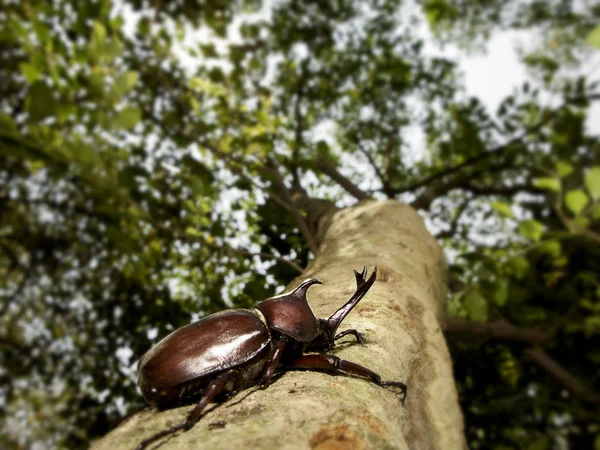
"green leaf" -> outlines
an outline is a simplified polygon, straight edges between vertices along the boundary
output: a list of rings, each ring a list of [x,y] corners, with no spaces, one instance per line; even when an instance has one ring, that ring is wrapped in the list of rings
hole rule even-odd
[[[12,117],[5,113],[0,112],[0,135],[9,136],[15,136],[19,134],[18,128]]]
[[[194,77],[190,79],[189,84],[190,88],[199,92],[203,92],[216,97],[221,96],[225,96],[227,93],[226,89],[222,86],[218,84],[211,82],[210,80],[199,77]]]
[[[56,109],[56,102],[53,96],[52,90],[50,88],[44,81],[38,80],[30,88],[26,102],[26,107],[30,114],[30,118],[34,121],[41,120],[49,116],[53,115]]]
[[[586,39],[586,44],[590,45],[599,49],[600,49],[600,24],[589,33]]]
[[[494,286],[493,297],[492,297],[495,304],[499,306],[505,306],[508,296],[509,286],[509,282],[507,279],[503,279],[496,282]]]
[[[585,207],[589,201],[588,197],[583,190],[577,189],[568,192],[565,197],[565,203],[567,207],[574,215],[578,215]]]
[[[527,446],[527,450],[548,450],[550,447],[550,439],[547,435],[543,437],[538,439],[534,441]]]
[[[330,150],[329,146],[327,142],[323,140],[321,140],[317,142],[316,146],[316,150],[319,157],[326,159],[328,159],[328,158],[330,154]]]
[[[544,226],[539,222],[533,219],[521,221],[518,227],[519,233],[525,237],[530,239],[534,241],[538,241],[541,237],[544,229]]]
[[[201,177],[193,176],[191,176],[189,182],[189,186],[194,196],[196,196],[196,197],[205,195],[207,192],[207,186],[204,181]]]
[[[216,58],[219,56],[215,46],[212,42],[208,44],[200,44],[199,47],[202,53],[205,58]]]
[[[564,177],[568,175],[573,172],[573,167],[572,165],[568,163],[563,161],[560,161],[556,163],[556,170],[558,174],[560,177]]]
[[[487,320],[487,303],[481,294],[477,290],[472,290],[464,296],[463,301],[463,305],[469,316],[471,320],[476,321],[482,322]]]
[[[529,262],[525,258],[518,256],[512,258],[508,261],[508,265],[511,272],[517,279],[523,279],[529,270],[530,266]]]
[[[111,91],[111,97],[114,102],[118,102],[122,97],[134,87],[137,82],[138,78],[138,73],[135,71],[126,71],[117,76],[114,81]]]
[[[39,79],[41,75],[40,73],[34,65],[27,63],[21,63],[20,66],[21,72],[25,78],[29,83],[33,83]]]
[[[560,191],[560,183],[559,179],[555,178],[547,177],[543,177],[541,178],[537,178],[533,180],[533,185],[538,188],[543,189],[554,191]]]
[[[118,76],[115,80],[115,84],[119,86],[120,90],[124,93],[128,92],[130,90],[134,87],[138,80],[138,75],[137,71],[126,71]]]
[[[112,62],[116,58],[122,54],[124,46],[122,42],[116,37],[114,37],[107,41],[102,47],[100,53],[104,61],[108,62]]]
[[[573,224],[574,223],[579,227],[583,228],[587,228],[590,224],[590,222],[588,218],[582,215],[578,215],[580,216],[576,216],[573,220]]]
[[[504,217],[512,217],[512,210],[510,204],[507,203],[502,201],[493,201],[490,205],[494,210]]]
[[[600,334],[600,315],[594,315],[584,319],[583,328],[585,333],[589,336],[597,334]]]
[[[545,242],[539,244],[538,248],[541,252],[549,255],[554,258],[558,258],[561,254],[562,248],[561,250],[561,245],[559,241],[553,241],[549,241]]]
[[[95,22],[92,29],[92,40],[99,43],[105,41],[107,33],[105,26],[101,23],[99,22]]]
[[[196,237],[203,237],[203,233],[200,231],[192,227],[188,227],[185,231],[188,235]]]
[[[135,106],[127,106],[117,113],[112,120],[112,129],[130,129],[134,127],[141,119],[141,111],[139,107]]]
[[[593,200],[596,201],[600,199],[600,166],[594,166],[586,173],[585,178],[585,185]]]
[[[90,76],[89,81],[89,86],[90,90],[93,94],[94,95],[101,96],[104,92],[104,79],[101,75],[94,73],[93,72]]]

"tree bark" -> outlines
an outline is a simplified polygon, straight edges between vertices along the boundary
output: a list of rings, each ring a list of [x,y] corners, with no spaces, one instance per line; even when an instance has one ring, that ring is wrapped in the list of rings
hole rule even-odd
[[[380,374],[383,380],[404,381],[408,386],[408,396],[403,406],[397,394],[361,379],[310,372],[287,372],[265,390],[250,389],[209,411],[192,430],[161,441],[160,449],[325,449],[466,449],[462,417],[453,378],[450,358],[440,325],[443,320],[446,289],[446,269],[441,249],[425,228],[422,220],[412,208],[394,201],[369,201],[342,210],[330,209],[319,222],[328,224],[319,229],[319,254],[300,278],[291,283],[290,288],[309,276],[320,279],[324,284],[310,289],[308,295],[310,305],[317,316],[327,317],[348,299],[356,289],[352,269],[379,267],[377,280],[367,295],[345,320],[340,329],[356,328],[366,339],[365,345],[340,345],[334,352],[340,357],[363,365]],[[183,421],[192,405],[162,412],[147,410],[135,415],[91,447],[95,450],[133,449],[144,438]],[[210,425],[220,421],[227,423],[221,428]]]

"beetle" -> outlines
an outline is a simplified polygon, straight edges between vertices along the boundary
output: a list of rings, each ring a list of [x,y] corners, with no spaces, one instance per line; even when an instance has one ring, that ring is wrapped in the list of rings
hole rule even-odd
[[[354,269],[357,287],[356,291],[346,303],[325,320],[315,317],[306,299],[307,288],[322,282],[316,279],[307,279],[290,292],[271,297],[256,304],[253,309],[232,309],[216,313],[174,331],[143,355],[138,364],[138,384],[145,399],[151,405],[161,409],[198,400],[196,405],[183,423],[155,434],[140,443],[136,450],[141,450],[151,443],[167,435],[192,428],[199,420],[206,406],[213,400],[225,399],[246,388],[257,385],[266,389],[276,373],[291,370],[312,370],[357,376],[383,387],[395,387],[401,389],[401,402],[406,401],[407,385],[398,381],[382,381],[379,375],[367,368],[328,353],[339,339],[349,335],[354,337],[359,344],[365,343],[362,336],[355,328],[336,333],[342,321],[366,294],[376,280],[377,267],[366,280],[367,270],[365,266],[360,274]]]

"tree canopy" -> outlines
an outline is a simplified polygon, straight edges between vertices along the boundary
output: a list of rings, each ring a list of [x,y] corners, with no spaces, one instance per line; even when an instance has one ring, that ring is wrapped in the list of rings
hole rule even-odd
[[[41,444],[59,448],[82,448],[143,403],[135,390],[136,361],[158,338],[196,318],[227,307],[246,307],[271,295],[302,271],[318,251],[313,225],[303,213],[297,195],[334,201],[339,208],[359,200],[388,198],[409,203],[420,212],[447,254],[451,291],[446,328],[471,448],[600,448],[600,142],[587,123],[591,105],[600,99],[597,79],[587,63],[600,50],[600,8],[569,1],[447,1],[344,0],[324,2],[192,1],[162,2],[60,1],[5,2],[0,8],[0,343],[0,406],[2,413],[0,444],[11,449]],[[426,40],[482,52],[490,36],[511,29],[529,33],[532,45],[521,52],[529,76],[494,111],[468,93],[456,61],[425,50]],[[433,38],[420,31],[428,26]]]

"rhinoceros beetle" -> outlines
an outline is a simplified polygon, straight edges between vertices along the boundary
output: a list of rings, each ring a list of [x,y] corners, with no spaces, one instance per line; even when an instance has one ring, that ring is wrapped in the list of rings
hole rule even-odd
[[[313,370],[358,376],[383,387],[395,387],[401,390],[401,402],[406,399],[407,385],[398,381],[382,381],[380,376],[367,368],[328,353],[340,338],[350,335],[362,344],[364,339],[357,330],[349,329],[336,334],[339,325],[364,296],[375,282],[377,267],[366,280],[367,270],[365,266],[361,274],[354,270],[357,286],[356,292],[343,306],[326,319],[316,318],[307,303],[306,292],[311,285],[323,283],[316,279],[307,279],[292,291],[260,301],[253,309],[227,310],[207,316],[199,321],[178,329],[163,339],[141,358],[138,365],[138,384],[144,397],[151,406],[163,408],[198,400],[196,405],[183,423],[155,434],[140,443],[138,450],[167,435],[192,428],[199,420],[205,408],[211,401],[229,398],[236,392],[255,385],[267,387],[276,373],[291,370]]]

